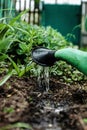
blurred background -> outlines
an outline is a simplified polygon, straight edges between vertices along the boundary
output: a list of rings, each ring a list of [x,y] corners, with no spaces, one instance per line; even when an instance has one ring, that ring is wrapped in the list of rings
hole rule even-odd
[[[66,36],[70,37],[70,41],[75,45],[80,46],[78,47],[83,47],[87,46],[87,33],[85,25],[86,18],[87,12],[87,0],[0,0],[0,22],[4,22],[5,23],[9,22],[9,19],[14,17],[18,15],[19,13],[23,11],[28,10],[26,14],[23,15],[21,19],[25,21],[30,24],[35,24],[41,26],[50,26],[57,30],[59,32],[64,36],[66,37]]]

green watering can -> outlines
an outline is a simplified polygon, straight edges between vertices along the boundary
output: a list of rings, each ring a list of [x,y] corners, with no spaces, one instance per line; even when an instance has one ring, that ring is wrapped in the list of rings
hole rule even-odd
[[[32,57],[33,61],[42,66],[53,66],[55,62],[59,61],[60,60],[65,61],[69,64],[76,68],[81,72],[86,75],[87,75],[87,52],[86,52],[79,50],[71,48],[66,48],[58,50],[51,50],[47,48],[41,47],[36,47],[38,48],[34,48],[32,52]]]

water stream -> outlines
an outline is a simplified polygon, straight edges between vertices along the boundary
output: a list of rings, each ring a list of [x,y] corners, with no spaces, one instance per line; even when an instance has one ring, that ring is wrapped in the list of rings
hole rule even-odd
[[[43,117],[40,125],[46,130],[62,130],[60,123],[57,122],[57,117],[61,111],[66,110],[68,108],[68,104],[66,102],[62,102],[58,103],[51,100],[50,100],[49,96],[51,96],[49,92],[48,94],[49,88],[49,67],[43,67],[38,65],[37,68],[37,74],[38,80],[37,78],[38,82],[38,87],[45,92],[46,92],[48,93],[44,93],[48,95],[46,99],[45,98],[41,100],[40,105],[43,106],[41,111],[43,111],[44,115]],[[53,117],[51,116],[52,114],[53,116]]]
[[[49,67],[46,67],[38,66],[37,72],[38,70],[37,75],[38,73],[38,78],[37,81],[38,79],[38,84],[39,88],[40,88],[45,91],[48,92],[49,88]]]

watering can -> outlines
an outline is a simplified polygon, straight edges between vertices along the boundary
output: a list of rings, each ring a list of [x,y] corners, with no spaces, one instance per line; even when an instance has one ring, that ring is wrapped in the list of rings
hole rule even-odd
[[[59,61],[60,60],[65,61],[72,66],[76,68],[81,72],[86,75],[87,75],[87,52],[86,52],[72,48],[66,48],[58,50],[51,50],[47,48],[41,47],[37,47],[33,49],[32,52],[32,57],[33,61],[42,66],[53,66],[55,62]]]

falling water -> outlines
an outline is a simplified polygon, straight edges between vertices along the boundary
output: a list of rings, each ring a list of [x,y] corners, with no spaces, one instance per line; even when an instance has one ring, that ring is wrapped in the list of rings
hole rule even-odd
[[[37,74],[38,72],[38,82],[39,88],[40,88],[45,91],[48,92],[49,88],[49,67],[45,67],[39,66],[38,67],[37,71],[38,70]]]

